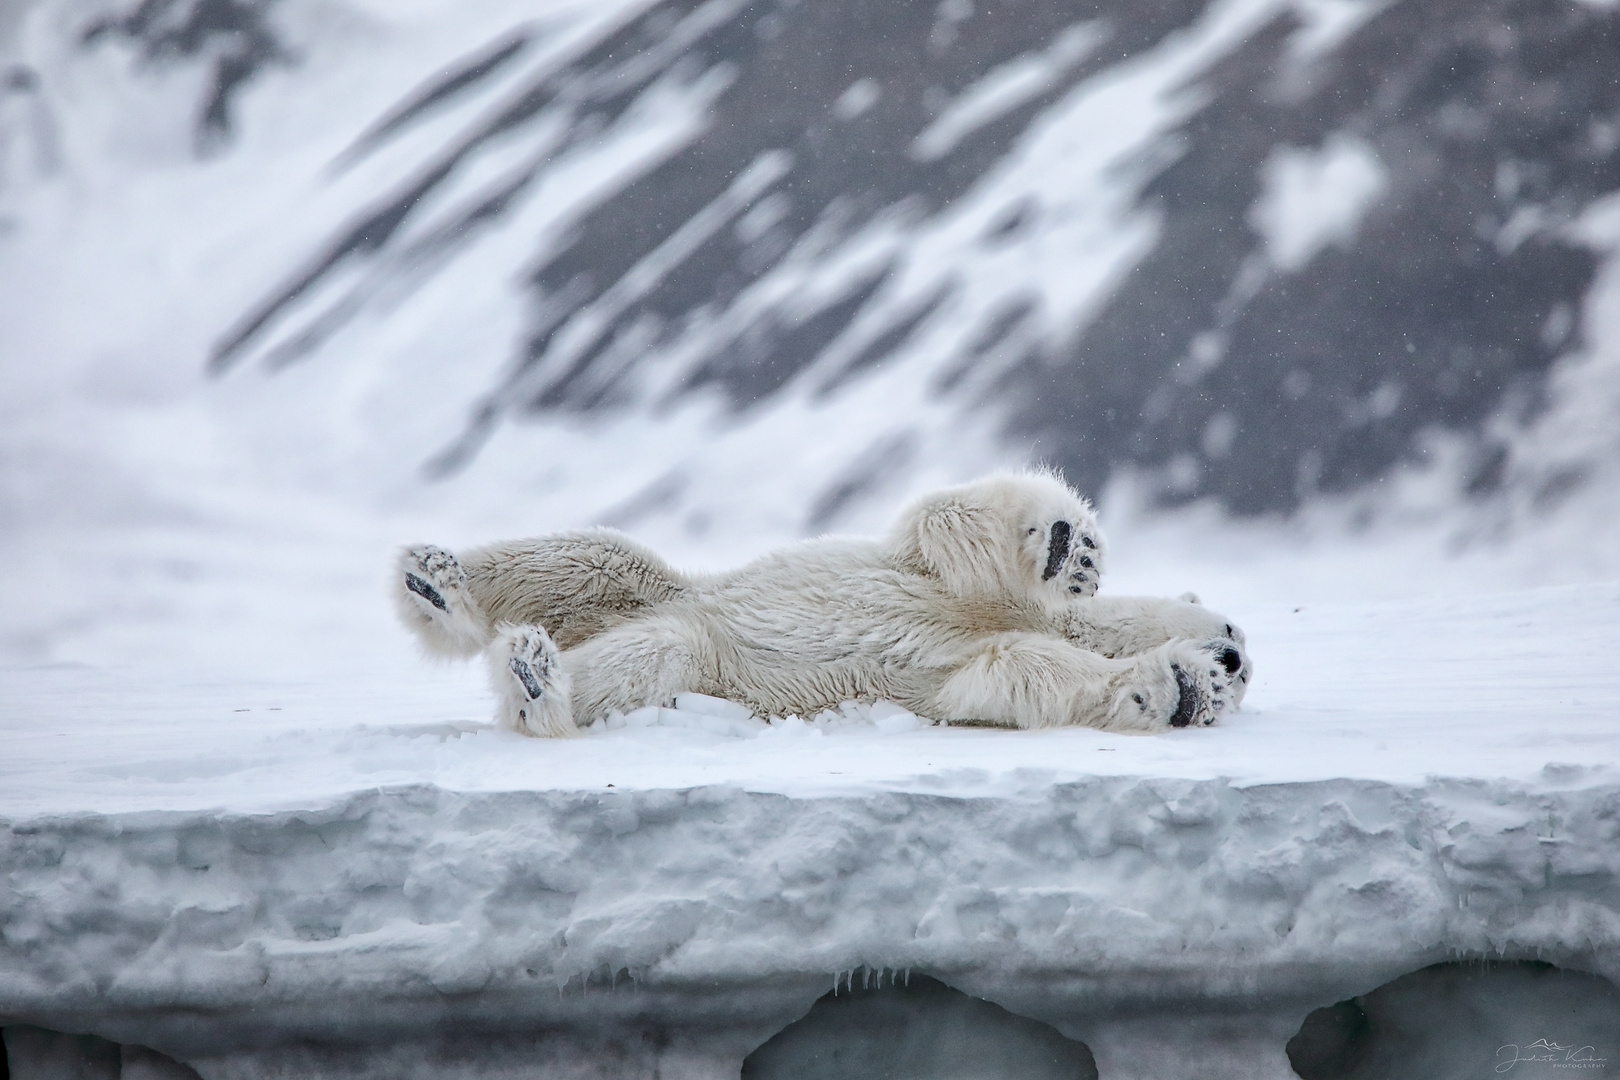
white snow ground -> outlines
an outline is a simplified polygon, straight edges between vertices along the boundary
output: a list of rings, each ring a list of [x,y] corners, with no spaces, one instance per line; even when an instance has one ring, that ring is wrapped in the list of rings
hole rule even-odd
[[[538,741],[492,729],[482,669],[420,662],[401,639],[399,658],[339,675],[266,677],[251,665],[202,673],[69,664],[0,670],[0,814],[14,820],[78,812],[123,813],[157,810],[278,812],[381,787],[428,784],[458,792],[693,788],[714,784],[806,798],[900,791],[1005,798],[1093,776],[1148,776],[1254,785],[1350,779],[1417,787],[1433,777],[1478,777],[1526,786],[1620,782],[1620,667],[1611,660],[1620,632],[1620,585],[1558,587],[1473,597],[1370,603],[1227,606],[1247,631],[1258,674],[1243,711],[1214,729],[1135,737],[1080,730],[1033,732],[933,728],[897,708],[875,723],[861,716],[770,723],[708,703],[632,714],[627,726],[565,741]]]

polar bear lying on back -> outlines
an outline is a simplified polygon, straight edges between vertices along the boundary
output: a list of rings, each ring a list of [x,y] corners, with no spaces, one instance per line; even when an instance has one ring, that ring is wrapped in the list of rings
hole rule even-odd
[[[823,538],[786,547],[729,573],[684,576],[626,536],[603,528],[497,544],[455,555],[427,545],[402,552],[396,589],[400,615],[431,651],[448,656],[489,655],[501,725],[534,736],[566,736],[609,712],[670,703],[678,692],[698,692],[743,703],[761,715],[810,716],[848,700],[891,700],[924,717],[1032,728],[1076,725],[1133,733],[1209,724],[1241,699],[1250,674],[1240,630],[1193,602],[1096,597],[1105,551],[1090,505],[1054,475],[1002,474],[926,497],[903,511],[886,540]]]

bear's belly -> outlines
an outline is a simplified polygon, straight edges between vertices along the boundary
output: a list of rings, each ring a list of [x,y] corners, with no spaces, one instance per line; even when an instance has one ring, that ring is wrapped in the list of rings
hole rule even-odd
[[[712,643],[705,692],[745,703],[766,714],[807,716],[849,700],[891,700],[925,715],[942,683],[987,634],[1025,628],[1003,619],[983,627],[984,619],[964,620],[947,605],[904,591],[877,587],[865,590],[792,591],[768,597],[751,590],[743,596],[721,594],[701,601],[699,619]]]

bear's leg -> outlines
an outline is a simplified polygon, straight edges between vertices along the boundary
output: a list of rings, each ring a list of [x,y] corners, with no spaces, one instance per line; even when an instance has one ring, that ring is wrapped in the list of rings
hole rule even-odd
[[[1026,728],[1077,726],[1128,732],[1147,732],[1213,723],[1232,701],[1231,684],[1242,660],[1228,642],[1172,641],[1140,656],[1115,661],[1062,641],[1035,635],[1010,634],[993,639],[951,674],[937,695],[939,715],[946,719],[979,719]]]
[[[669,706],[677,693],[692,691],[710,693],[715,689],[711,671],[715,666],[702,630],[674,614],[645,617],[608,630],[562,654],[572,681],[575,715],[583,722],[592,722],[614,710],[626,712],[648,705]]]
[[[496,631],[495,640],[488,651],[491,680],[497,701],[497,724],[503,728],[538,737],[559,737],[578,734],[572,711],[569,674],[554,644],[543,628],[503,625]]]
[[[1091,718],[1103,710],[1110,695],[1109,688],[1117,663],[1066,642],[1031,634],[1002,634],[987,642],[949,675],[936,696],[937,703],[929,714],[944,720],[979,720],[1025,728],[1045,728],[1070,725],[1101,726]]]
[[[1112,658],[1135,657],[1177,639],[1208,640],[1222,639],[1241,656],[1233,690],[1232,705],[1240,703],[1252,674],[1252,664],[1246,649],[1246,640],[1242,629],[1220,614],[1200,604],[1191,592],[1178,599],[1131,596],[1098,596],[1073,603],[1069,609],[1064,633],[1066,638],[1082,648]]]
[[[447,657],[464,658],[474,656],[491,641],[492,629],[468,591],[466,577],[454,555],[438,547],[423,545],[401,551],[396,564],[395,599],[399,616],[430,652]]]
[[[565,651],[602,632],[680,595],[691,583],[651,551],[624,535],[608,529],[591,529],[497,543],[464,551],[458,556],[466,574],[467,591],[490,622],[545,626],[555,643]]]

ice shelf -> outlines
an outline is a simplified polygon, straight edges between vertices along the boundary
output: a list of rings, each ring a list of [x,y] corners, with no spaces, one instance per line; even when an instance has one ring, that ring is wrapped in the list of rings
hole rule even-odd
[[[1620,621],[1620,588],[1527,592],[1477,600],[1255,612],[1247,619],[1259,675],[1246,710],[1221,728],[1149,738],[926,727],[888,713],[776,726],[685,709],[569,741],[527,740],[488,729],[474,684],[444,670],[375,688],[157,678],[73,667],[4,672],[0,856],[0,1020],[29,1047],[56,1031],[166,1055],[204,1077],[721,1076],[771,1076],[754,1052],[825,998],[935,980],[1088,1048],[1100,1077],[1293,1077],[1287,1047],[1314,1011],[1362,996],[1364,1017],[1379,1015],[1370,992],[1435,964],[1492,961],[1520,981],[1556,964],[1602,1030],[1620,1031],[1607,980],[1620,981],[1620,674],[1605,660]],[[1451,1025],[1456,1075],[1487,1075],[1501,1047],[1577,1036],[1536,1027],[1557,1020],[1500,1008],[1478,1031]],[[1361,1075],[1348,1057],[1312,1076]]]

